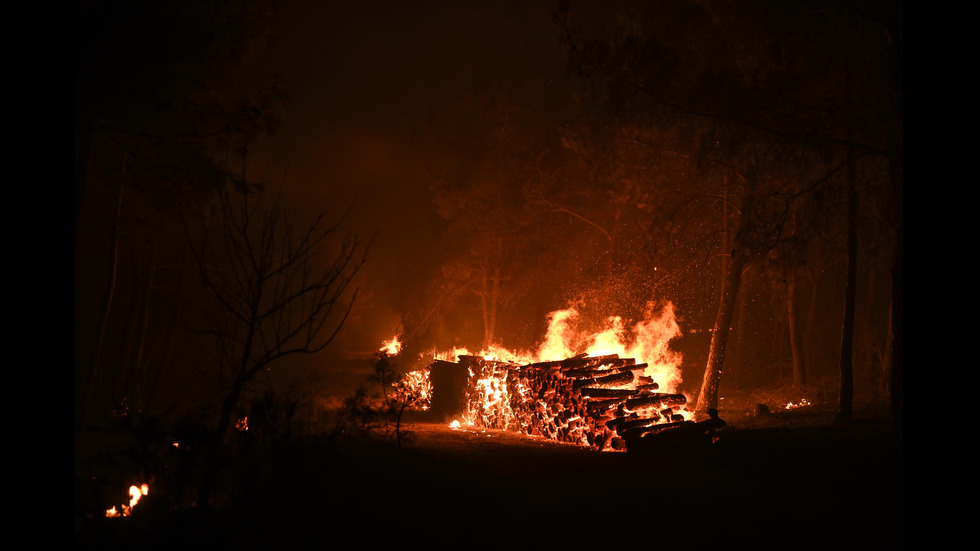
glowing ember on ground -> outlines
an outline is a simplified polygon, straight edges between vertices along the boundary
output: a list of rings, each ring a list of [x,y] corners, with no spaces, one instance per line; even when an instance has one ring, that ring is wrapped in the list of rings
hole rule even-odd
[[[111,518],[129,516],[132,510],[139,501],[142,496],[148,495],[148,485],[145,483],[139,486],[132,485],[129,490],[130,498],[129,505],[121,504],[121,512],[114,506],[106,511],[106,517]]]
[[[808,406],[812,405],[808,400],[803,399],[798,403],[789,403],[783,406],[783,409],[794,409]]]

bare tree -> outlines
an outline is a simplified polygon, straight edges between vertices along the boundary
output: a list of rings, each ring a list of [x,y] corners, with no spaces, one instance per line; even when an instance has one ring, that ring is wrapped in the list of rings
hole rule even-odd
[[[224,382],[220,412],[211,440],[198,507],[207,506],[216,453],[233,421],[232,417],[245,389],[256,376],[287,356],[316,353],[328,346],[344,324],[356,297],[356,290],[348,293],[354,276],[363,263],[362,248],[354,235],[337,236],[341,224],[325,225],[322,213],[309,221],[286,209],[281,192],[270,196],[254,186],[239,184],[218,194],[215,201],[194,215],[185,217],[185,227],[203,285],[209,298],[203,330],[213,341]]]

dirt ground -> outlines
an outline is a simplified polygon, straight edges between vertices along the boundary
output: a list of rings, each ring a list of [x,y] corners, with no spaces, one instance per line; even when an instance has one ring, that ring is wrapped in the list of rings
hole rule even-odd
[[[249,492],[249,498],[216,510],[206,519],[170,515],[166,520],[134,517],[126,528],[117,523],[98,543],[146,543],[149,548],[184,546],[248,549],[296,549],[308,547],[451,546],[461,549],[529,549],[541,545],[579,549],[614,546],[666,549],[899,549],[903,548],[903,496],[902,437],[882,415],[856,411],[853,423],[837,425],[830,410],[813,408],[764,416],[732,412],[716,443],[694,442],[689,445],[649,446],[645,453],[601,452],[507,433],[451,430],[445,422],[418,417],[407,426],[410,438],[399,448],[388,445],[353,446],[320,458],[312,451],[294,463],[279,465],[276,475]]]
[[[518,535],[518,540],[581,545],[639,544],[653,548],[668,545],[690,549],[727,548],[864,549],[902,549],[902,453],[900,436],[883,417],[859,418],[844,427],[834,422],[833,411],[815,409],[808,411],[777,412],[763,417],[749,414],[731,420],[712,445],[709,440],[646,446],[642,452],[599,452],[505,433],[445,431],[441,426],[418,425],[415,444],[420,476],[429,477],[430,492],[420,500],[431,511],[440,511],[452,526],[499,527],[504,534]]]

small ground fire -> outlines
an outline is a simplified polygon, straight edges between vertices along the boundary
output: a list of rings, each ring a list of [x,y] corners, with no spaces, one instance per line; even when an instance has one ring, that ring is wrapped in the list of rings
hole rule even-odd
[[[129,490],[130,500],[128,505],[122,504],[119,509],[114,506],[107,510],[106,511],[106,518],[113,518],[129,516],[134,508],[140,500],[142,496],[148,495],[149,490],[148,485],[144,483],[139,486],[132,485]]]

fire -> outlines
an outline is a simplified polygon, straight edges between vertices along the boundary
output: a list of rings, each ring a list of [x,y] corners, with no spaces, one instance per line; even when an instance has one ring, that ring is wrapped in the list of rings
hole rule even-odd
[[[448,351],[439,351],[437,350],[433,351],[433,357],[435,360],[450,361],[454,362],[459,356],[472,355],[468,349],[464,348],[455,347]]]
[[[686,422],[691,415],[683,409],[688,399],[675,391],[682,381],[680,369],[681,355],[670,349],[670,342],[681,335],[671,302],[648,305],[644,319],[631,325],[617,316],[607,318],[599,330],[590,332],[580,328],[579,311],[573,307],[551,313],[545,338],[536,351],[529,352],[513,351],[500,346],[492,346],[477,353],[458,348],[442,355],[434,354],[436,361],[460,362],[468,368],[467,407],[462,419],[453,420],[452,429],[466,426],[490,429],[512,430],[590,445],[600,445],[593,429],[598,424],[605,426],[605,418],[599,424],[598,417],[648,418],[665,425]],[[602,399],[584,395],[586,389],[597,395],[596,389],[581,388],[587,382],[592,385],[636,398],[619,402],[619,411],[597,411]]]
[[[431,403],[432,391],[432,387],[429,376],[429,370],[418,370],[407,373],[401,380],[394,383],[395,395],[398,400],[409,405],[414,408],[422,410],[428,410]]]
[[[397,334],[391,340],[383,341],[382,346],[379,351],[386,353],[389,356],[393,356],[398,354],[401,351],[402,345]]]
[[[789,403],[783,406],[783,408],[788,410],[793,409],[804,407],[812,405],[808,400],[804,398],[798,403]]]
[[[683,334],[674,316],[674,307],[672,303],[666,302],[659,306],[655,303],[648,303],[645,318],[630,327],[618,316],[607,317],[604,328],[593,333],[578,329],[575,322],[579,320],[580,313],[574,306],[553,312],[549,315],[549,327],[542,343],[535,352],[512,351],[495,344],[477,354],[464,348],[458,348],[435,358],[454,362],[458,356],[483,356],[485,360],[495,360],[521,364],[537,363],[583,355],[590,356],[608,356],[617,354],[622,358],[636,358],[637,362],[647,364],[644,375],[653,377],[665,392],[675,392],[682,381],[680,369],[681,355],[670,349],[669,343]]]
[[[424,410],[429,408],[432,393],[428,370],[416,370],[406,374],[399,380],[392,384],[396,399],[413,408]],[[379,352],[389,356],[394,356],[400,353],[403,345],[397,334],[391,339],[383,342]]]
[[[139,486],[134,485],[130,487],[129,491],[130,499],[129,505],[121,504],[121,511],[117,510],[115,506],[112,507],[106,511],[106,517],[110,518],[114,518],[122,516],[129,516],[132,510],[140,500],[142,496],[148,495],[148,485],[144,483]]]
[[[630,357],[647,365],[644,375],[653,377],[665,392],[675,392],[682,380],[679,366],[682,359],[680,354],[669,349],[669,342],[683,335],[674,317],[674,305],[667,301],[659,309],[655,303],[648,303],[645,319],[628,328],[619,315],[607,318],[605,328],[593,335],[578,330],[574,323],[580,314],[574,307],[552,313],[545,341],[539,349],[535,361],[543,361],[574,356],[583,353],[589,356],[604,356],[616,354],[623,358]]]
[[[495,344],[479,352],[470,351],[466,348],[454,348],[446,352],[433,354],[436,360],[453,361],[460,356],[481,356],[486,360],[505,361],[520,364],[528,364],[567,358],[578,355],[601,356],[617,354],[621,357],[632,357],[648,365],[645,375],[654,376],[667,392],[674,392],[682,381],[679,365],[682,359],[681,355],[669,349],[669,342],[683,334],[674,317],[674,305],[667,301],[659,309],[655,303],[648,303],[645,319],[630,327],[626,326],[620,316],[607,317],[605,328],[593,334],[579,329],[574,325],[580,314],[574,306],[548,314],[549,326],[543,342],[536,351],[514,351]]]
[[[470,406],[465,419],[468,426],[478,425],[485,428],[496,429],[506,429],[510,427],[514,414],[511,403],[512,393],[521,394],[519,387],[512,390],[508,384],[508,368],[511,364],[484,359],[479,366],[479,372],[475,372],[471,367],[469,371],[469,376],[472,383],[468,393],[467,400]]]

